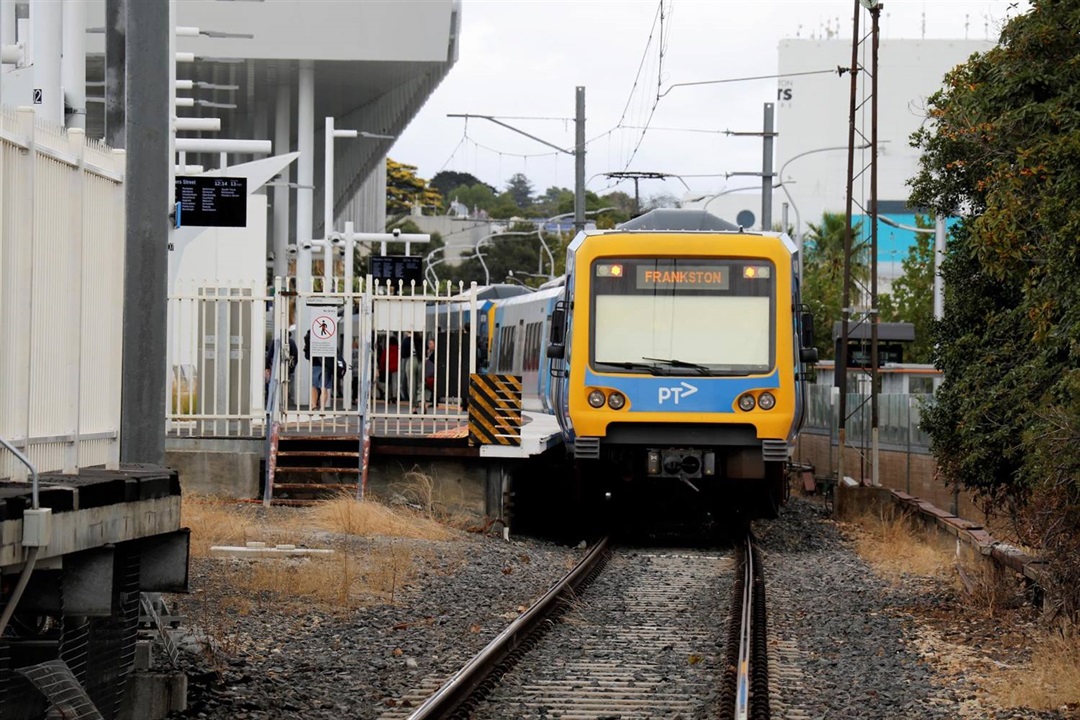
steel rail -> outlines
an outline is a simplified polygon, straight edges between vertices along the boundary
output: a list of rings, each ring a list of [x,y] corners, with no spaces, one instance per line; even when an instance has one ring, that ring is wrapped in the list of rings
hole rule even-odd
[[[429,720],[447,717],[487,679],[495,668],[499,665],[527,638],[555,607],[564,593],[579,586],[600,563],[608,548],[610,538],[604,537],[594,545],[578,563],[540,598],[473,657],[410,715],[408,720]]]
[[[750,669],[753,637],[753,624],[754,566],[751,537],[747,535],[745,542],[745,555],[741,614],[734,714],[735,720],[747,720],[750,708]]]

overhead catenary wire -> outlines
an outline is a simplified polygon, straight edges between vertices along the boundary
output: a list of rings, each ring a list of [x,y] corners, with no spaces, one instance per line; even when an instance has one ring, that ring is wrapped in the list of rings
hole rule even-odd
[[[658,9],[659,23],[659,37],[657,59],[657,93],[648,110],[648,115],[644,122],[644,126],[621,171],[628,170],[641,146],[647,133],[661,96],[659,92],[663,79],[663,63],[666,50],[666,41],[664,33],[665,15],[664,0],[660,1]],[[652,33],[650,33],[648,45],[651,45]],[[620,127],[623,122],[620,118]]]

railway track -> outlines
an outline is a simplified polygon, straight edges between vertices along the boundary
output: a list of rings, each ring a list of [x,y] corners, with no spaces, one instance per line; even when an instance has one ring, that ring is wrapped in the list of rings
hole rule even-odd
[[[764,587],[756,554],[749,545],[716,551],[612,548],[606,538],[595,545],[570,572],[450,678],[431,694],[407,717],[411,720],[457,717],[496,718],[706,718],[765,720],[769,717],[764,626]]]

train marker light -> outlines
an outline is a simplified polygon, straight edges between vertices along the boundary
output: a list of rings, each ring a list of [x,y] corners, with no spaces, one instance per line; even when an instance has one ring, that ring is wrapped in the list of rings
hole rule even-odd
[[[596,273],[597,277],[611,277],[618,278],[623,277],[623,266],[620,264],[600,264],[596,266]]]
[[[776,399],[770,392],[763,392],[758,398],[758,406],[763,410],[770,410],[776,405]]]
[[[608,399],[608,406],[615,410],[620,410],[625,406],[626,400],[625,395],[616,391],[611,393]]]
[[[748,412],[754,409],[756,402],[753,395],[748,393],[739,397],[738,401],[738,405],[741,410]]]
[[[592,390],[588,396],[588,403],[594,408],[602,408],[606,399],[603,392],[599,390]]]
[[[768,279],[771,273],[769,266],[758,266],[748,265],[743,268],[743,277],[746,279]]]
[[[650,475],[656,475],[660,473],[661,467],[661,455],[659,451],[655,450],[649,450],[647,456],[647,473]]]

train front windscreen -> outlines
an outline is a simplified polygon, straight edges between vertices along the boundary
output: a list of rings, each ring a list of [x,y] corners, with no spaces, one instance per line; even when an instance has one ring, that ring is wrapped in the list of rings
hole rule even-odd
[[[775,269],[771,261],[760,259],[686,258],[605,258],[596,260],[591,267],[591,296],[594,319],[590,328],[590,359],[594,370],[650,374],[748,375],[769,372],[775,362]]]

